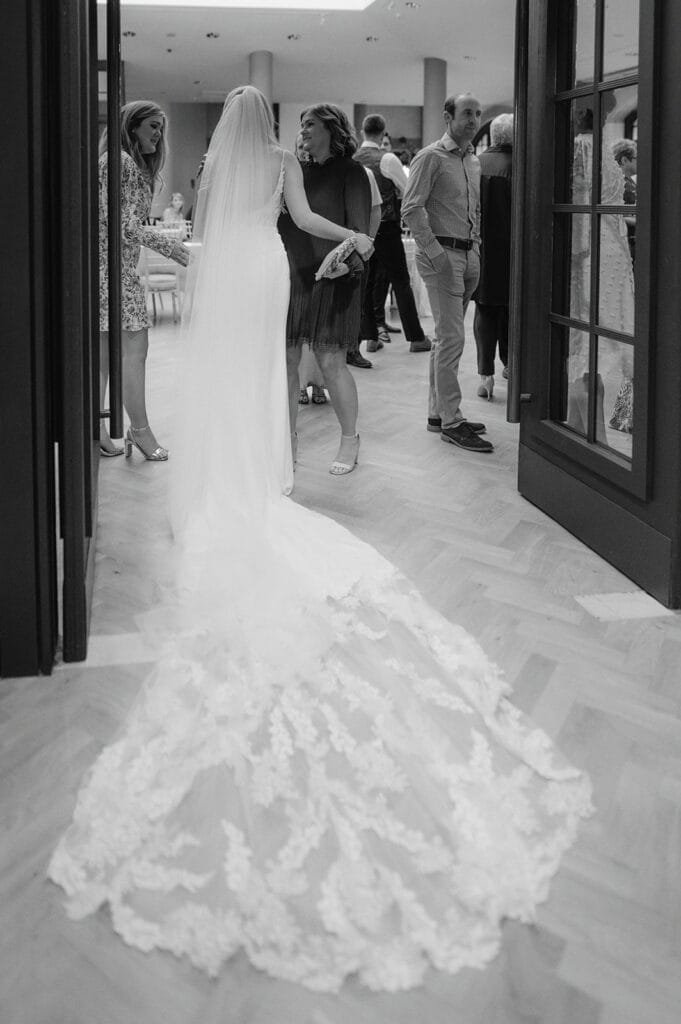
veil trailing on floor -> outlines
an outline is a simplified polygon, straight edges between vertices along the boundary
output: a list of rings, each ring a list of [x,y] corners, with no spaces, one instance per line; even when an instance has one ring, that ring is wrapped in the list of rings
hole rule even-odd
[[[174,439],[172,501],[175,558],[162,602],[144,618],[158,649],[155,665],[118,739],[102,752],[80,791],[72,823],[53,854],[49,873],[66,890],[68,913],[79,919],[108,904],[115,929],[128,943],[142,950],[167,949],[214,976],[241,949],[258,969],[316,990],[337,991],[350,974],[374,990],[401,990],[420,983],[429,965],[451,972],[488,963],[499,947],[503,918],[531,919],[590,805],[589,783],[508,700],[508,686],[471,637],[439,615],[380,554],[331,520],[298,505],[285,493],[292,485],[284,352],[289,266],[276,230],[285,163],[271,136],[259,94],[247,87],[228,100],[208,153],[198,213],[202,252],[192,271],[190,306],[183,333],[178,411],[183,433]]]

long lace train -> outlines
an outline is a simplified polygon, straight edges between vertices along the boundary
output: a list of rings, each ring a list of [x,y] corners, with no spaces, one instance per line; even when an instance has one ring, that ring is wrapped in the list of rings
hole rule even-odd
[[[558,757],[549,739],[509,703],[506,683],[470,636],[434,612],[387,561],[329,520],[283,499],[271,510],[265,545],[261,534],[245,552],[243,535],[217,560],[192,551],[182,585],[151,618],[155,634],[165,624],[160,658],[120,739],[102,753],[79,797],[73,823],[53,856],[49,875],[67,890],[69,914],[81,918],[108,901],[115,929],[130,944],[144,950],[160,948],[184,955],[211,976],[241,946],[256,966],[314,989],[335,990],[353,972],[370,988],[395,990],[417,985],[429,963],[445,971],[486,964],[497,952],[502,918],[530,920],[590,804],[588,780]],[[313,575],[297,567],[301,529]],[[226,556],[235,568],[228,580],[217,568]]]

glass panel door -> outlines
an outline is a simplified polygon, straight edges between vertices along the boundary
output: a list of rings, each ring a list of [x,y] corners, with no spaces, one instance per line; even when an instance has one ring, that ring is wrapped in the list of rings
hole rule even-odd
[[[645,482],[645,418],[637,413],[645,410],[647,316],[636,287],[637,158],[639,67],[639,0],[572,0],[563,7],[564,30],[557,35],[554,119],[553,284],[549,318],[552,373],[548,406],[550,423],[562,426],[566,434],[556,442],[566,451],[574,441],[587,450],[576,455],[605,477],[639,494]]]
[[[522,255],[522,276],[517,275],[512,348],[518,352],[515,387],[519,401],[511,410],[520,420],[518,485],[520,492],[641,585],[667,602],[674,591],[671,525],[679,522],[673,507],[674,480],[668,471],[670,460],[676,465],[676,442],[662,425],[676,416],[678,393],[665,390],[678,349],[675,326],[659,330],[666,309],[661,287],[669,266],[676,267],[677,242],[662,251],[659,238],[678,221],[675,192],[663,198],[662,185],[673,177],[672,157],[660,148],[662,100],[676,94],[666,78],[671,41],[670,8],[658,0],[528,0],[526,91],[526,128],[518,143],[523,155],[514,226]],[[664,221],[664,206],[669,207],[669,228]]]

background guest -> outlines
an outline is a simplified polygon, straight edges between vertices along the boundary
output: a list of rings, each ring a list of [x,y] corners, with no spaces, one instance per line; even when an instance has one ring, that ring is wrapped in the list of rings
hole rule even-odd
[[[412,153],[408,149],[404,149],[397,154],[403,167],[404,172],[407,177],[409,176],[410,165],[412,158]]]
[[[183,214],[184,204],[184,196],[178,192],[172,193],[169,206],[164,209],[162,217],[162,222],[167,225],[184,224],[185,219]]]
[[[484,424],[470,422],[463,417],[458,370],[465,343],[464,313],[479,280],[479,162],[473,151],[472,140],[480,127],[481,107],[478,99],[469,93],[446,98],[443,115],[447,130],[441,139],[425,147],[414,158],[402,210],[404,219],[416,242],[418,268],[427,288],[435,323],[436,342],[431,350],[427,430],[440,433],[442,440],[473,452],[487,453],[493,450],[492,443],[479,436],[486,429]]]
[[[431,343],[424,333],[419,319],[413,294],[401,234],[401,210],[400,199],[406,188],[408,180],[399,158],[394,153],[382,151],[381,140],[385,138],[385,119],[379,114],[368,114],[362,124],[363,142],[354,159],[373,172],[382,197],[381,222],[374,241],[375,251],[370,261],[362,312],[361,334],[367,341],[367,352],[375,351],[391,340],[384,321],[384,307],[388,286],[393,287],[405,337],[410,344],[410,352],[430,351]]]
[[[513,132],[513,114],[502,114],[492,120],[490,127],[491,146],[478,156],[481,170],[481,260],[479,284],[473,297],[476,303],[474,330],[477,349],[478,372],[481,378],[477,395],[491,400],[493,396],[496,346],[502,363],[504,377],[508,376],[508,316],[511,246],[511,220],[512,198],[511,179]]]
[[[369,235],[374,241],[381,222],[382,197],[373,172],[366,166],[365,168],[371,189],[371,205]],[[361,353],[360,348],[363,337],[362,331],[363,325],[363,317],[360,323],[360,330],[356,339],[348,345],[346,357],[346,362],[357,368],[372,368],[373,363]],[[365,266],[362,282],[361,306],[363,310],[366,293],[371,274],[371,259]],[[382,343],[376,347],[383,347]]]
[[[637,143],[630,139],[621,139],[612,144],[612,152],[624,175],[623,201],[625,205],[631,205],[636,206],[637,200]],[[629,247],[633,264],[635,259],[636,216],[633,215],[625,217]]]
[[[122,384],[123,402],[130,421],[125,443],[126,455],[130,455],[133,445],[150,461],[165,461],[168,457],[168,451],[159,445],[148,423],[145,392],[149,318],[145,291],[137,270],[142,244],[186,266],[189,260],[189,251],[181,242],[145,225],[150,213],[153,193],[166,155],[165,141],[166,117],[158,105],[150,101],[142,100],[126,104],[121,111],[121,278],[122,350]],[[104,131],[100,144],[99,177],[100,380],[100,398],[104,408],[108,381],[109,350],[108,337],[108,198],[107,135]],[[121,455],[124,451],[113,444],[106,428],[102,424],[100,436],[100,451],[107,456]]]

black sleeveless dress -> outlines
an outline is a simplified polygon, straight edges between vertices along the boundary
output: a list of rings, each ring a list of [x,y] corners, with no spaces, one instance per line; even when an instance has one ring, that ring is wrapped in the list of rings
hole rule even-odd
[[[287,252],[291,277],[291,291],[286,330],[287,346],[309,344],[313,350],[326,349],[344,349],[358,336],[361,313],[361,285],[363,262],[355,253],[351,259],[351,274],[340,278],[315,281],[315,273],[323,259],[338,243],[316,237],[299,229],[285,211],[280,218],[278,227]],[[311,163],[303,166],[304,184],[307,198],[312,211],[336,223],[364,233],[368,232],[371,204],[371,191],[365,170],[350,157],[333,156],[322,164]]]

